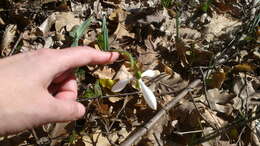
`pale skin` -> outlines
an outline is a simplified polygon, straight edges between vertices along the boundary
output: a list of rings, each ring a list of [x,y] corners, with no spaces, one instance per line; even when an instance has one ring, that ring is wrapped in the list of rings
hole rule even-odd
[[[77,84],[72,70],[77,67],[89,64],[106,64],[114,62],[119,57],[118,53],[112,52],[103,52],[87,47],[76,47],[74,48],[69,48],[60,50],[48,49],[39,49],[39,50],[12,56],[0,60],[0,81],[1,85],[0,90],[0,135],[12,134],[27,129],[47,123],[54,122],[62,122],[75,120],[81,117],[85,114],[85,107],[80,103],[76,101],[78,95],[77,90]]]

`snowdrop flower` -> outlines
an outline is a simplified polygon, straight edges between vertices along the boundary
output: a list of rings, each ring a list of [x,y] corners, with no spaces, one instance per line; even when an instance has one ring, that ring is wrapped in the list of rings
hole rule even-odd
[[[150,88],[146,86],[144,82],[142,81],[142,77],[153,77],[157,75],[157,71],[149,70],[147,70],[141,74],[141,78],[138,80],[139,86],[140,84],[140,89],[143,94],[143,96],[145,100],[149,107],[156,111],[157,108],[157,103],[155,95],[153,93]],[[123,79],[125,80],[120,80],[112,87],[111,91],[114,92],[119,92],[123,90],[130,81],[136,79],[136,78],[132,77],[134,78]]]

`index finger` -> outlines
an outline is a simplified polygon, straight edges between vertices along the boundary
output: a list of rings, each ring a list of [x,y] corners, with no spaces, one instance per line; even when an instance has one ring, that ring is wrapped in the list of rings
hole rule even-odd
[[[47,61],[50,68],[48,68],[52,70],[56,73],[62,73],[69,69],[78,67],[83,66],[89,64],[106,64],[114,62],[118,57],[120,55],[116,52],[105,52],[94,49],[89,47],[83,46],[81,47],[76,47],[68,48],[60,50],[53,50],[47,49],[48,51],[42,48],[42,52],[39,52],[39,53],[46,64],[46,60]],[[41,55],[40,53],[45,54],[47,55]],[[43,52],[45,51],[46,53]]]

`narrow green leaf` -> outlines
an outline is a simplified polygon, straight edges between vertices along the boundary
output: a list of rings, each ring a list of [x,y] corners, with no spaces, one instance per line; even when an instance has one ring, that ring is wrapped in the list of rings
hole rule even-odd
[[[77,134],[75,130],[73,130],[71,135],[69,137],[69,142],[70,146],[72,143],[73,145],[76,139],[77,135]]]
[[[170,8],[172,5],[172,0],[161,0],[161,5],[166,8]]]
[[[84,22],[80,25],[73,28],[71,32],[69,34],[73,39],[73,44],[72,42],[71,47],[73,47],[78,46],[78,42],[82,36],[86,31],[89,26],[90,26],[92,21],[92,17],[89,18]]]
[[[94,87],[87,88],[84,92],[82,99],[83,98],[91,98],[95,97],[102,96],[102,91],[100,86],[99,81],[95,81],[97,82],[94,84]]]
[[[205,13],[207,13],[209,9],[210,5],[211,7],[212,0],[207,0],[206,2],[202,3],[201,10]]]
[[[101,34],[99,34],[97,40],[98,38],[98,44],[100,48],[104,51],[109,51],[109,46],[108,35],[108,31],[106,22],[106,18],[104,15],[102,22],[102,27]]]

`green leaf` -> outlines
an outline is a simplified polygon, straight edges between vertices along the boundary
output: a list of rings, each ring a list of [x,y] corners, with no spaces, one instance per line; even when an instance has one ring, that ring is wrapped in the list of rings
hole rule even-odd
[[[205,13],[207,13],[212,2],[212,0],[209,0],[207,1],[203,3],[202,2],[201,10]]]
[[[77,134],[75,130],[73,130],[71,135],[70,135],[68,140],[70,145],[73,144],[74,144],[75,140],[76,140]]]
[[[161,5],[166,8],[170,8],[172,5],[172,0],[161,0]]]
[[[105,51],[109,51],[109,46],[108,35],[108,31],[106,22],[106,18],[104,15],[102,22],[102,27],[101,34],[99,34],[97,40],[98,38],[98,44],[101,49],[101,50]]]
[[[99,81],[96,81],[95,85],[93,86],[95,87],[89,88],[88,88],[85,90],[82,98],[91,98],[95,97],[102,96],[102,91],[100,86]]]
[[[133,69],[134,70],[136,62],[132,55],[128,52],[126,51],[119,51],[121,54],[127,56],[129,60],[131,65],[131,69]]]
[[[86,31],[89,26],[90,26],[92,21],[92,17],[89,18],[84,22],[80,25],[79,26],[75,26],[69,34],[73,39],[73,44],[72,42],[71,47],[73,47],[78,46],[78,42],[82,36]]]

